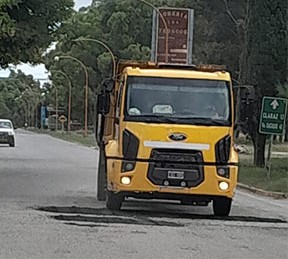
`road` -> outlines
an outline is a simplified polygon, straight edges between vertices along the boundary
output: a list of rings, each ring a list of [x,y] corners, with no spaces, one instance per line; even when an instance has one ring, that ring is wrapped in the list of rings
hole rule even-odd
[[[16,137],[16,148],[0,146],[0,259],[43,258],[103,258],[138,258],[217,258],[221,259],[230,258],[255,258],[268,259],[275,258],[288,259],[288,212],[287,200],[278,200],[254,195],[238,190],[233,205],[231,216],[224,219],[214,218],[211,206],[205,207],[180,206],[177,202],[137,201],[131,199],[125,203],[121,212],[113,213],[106,210],[104,202],[97,202],[95,197],[97,150],[62,141],[46,135],[36,134],[19,130]]]

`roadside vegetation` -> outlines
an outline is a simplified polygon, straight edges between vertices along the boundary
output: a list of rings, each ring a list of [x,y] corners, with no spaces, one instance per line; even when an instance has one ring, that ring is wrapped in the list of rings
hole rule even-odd
[[[285,158],[272,158],[271,163],[272,161],[270,176],[269,178],[267,174],[268,172],[266,168],[261,168],[253,166],[252,160],[244,160],[240,161],[239,182],[249,186],[265,190],[267,191],[280,192],[288,194],[288,168],[287,157]]]
[[[65,131],[64,133],[60,132],[49,132],[49,135],[67,141],[79,144],[90,147],[95,147],[96,145],[94,134],[88,134],[87,137],[84,138],[81,132],[72,132],[69,134],[68,135]]]
[[[265,167],[257,167],[253,165],[253,145],[251,141],[246,141],[242,139],[238,139],[238,144],[242,146],[245,152],[239,154],[240,165],[239,170],[239,176],[238,181],[243,184],[268,191],[279,192],[283,193],[288,194],[288,143],[286,142],[283,143],[278,141],[274,141],[272,147],[272,154],[271,165],[270,178],[268,175],[268,169]],[[267,159],[268,149],[268,145],[266,145],[265,156]]]
[[[46,134],[56,138],[61,139],[66,141],[83,145],[89,147],[96,147],[96,143],[95,138],[93,133],[88,133],[87,137],[84,138],[82,134],[82,131],[77,131],[71,132],[68,134],[65,132],[58,131],[58,132],[46,130],[42,130],[31,128],[29,128],[29,130],[35,132],[35,133]]]

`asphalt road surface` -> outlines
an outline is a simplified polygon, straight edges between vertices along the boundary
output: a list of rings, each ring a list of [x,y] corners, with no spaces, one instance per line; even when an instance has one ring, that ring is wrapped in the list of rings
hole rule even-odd
[[[287,200],[278,200],[254,195],[238,190],[233,205],[231,216],[223,219],[214,217],[211,206],[203,207],[182,206],[176,202],[141,201],[129,200],[124,203],[122,212],[112,213],[105,209],[104,203],[97,202],[95,193],[96,179],[97,150],[62,141],[46,135],[35,134],[19,130],[16,136],[16,148],[0,145],[0,259],[43,258],[100,258],[126,258],[171,258],[175,259],[206,258],[235,258],[288,259],[288,211]]]

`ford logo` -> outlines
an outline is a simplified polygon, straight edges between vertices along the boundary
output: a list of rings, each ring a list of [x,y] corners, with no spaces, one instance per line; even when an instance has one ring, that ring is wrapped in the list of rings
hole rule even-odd
[[[169,135],[169,139],[170,139],[174,141],[183,141],[187,139],[187,136],[185,134],[179,133],[173,133]]]

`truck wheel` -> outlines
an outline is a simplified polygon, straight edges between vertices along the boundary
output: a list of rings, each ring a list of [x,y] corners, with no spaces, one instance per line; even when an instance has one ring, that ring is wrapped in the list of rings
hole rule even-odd
[[[113,192],[107,191],[106,207],[110,210],[120,210],[122,205],[123,200],[123,196],[119,194],[114,194]]]
[[[213,199],[213,207],[214,215],[217,216],[228,216],[230,212],[232,203],[232,199],[224,197],[218,197]]]
[[[12,140],[9,144],[10,147],[15,147],[15,140],[13,138]]]
[[[99,153],[98,171],[97,182],[97,197],[98,201],[105,201],[106,199],[106,193],[107,181],[106,162],[104,150],[101,147],[99,150],[100,155]]]

